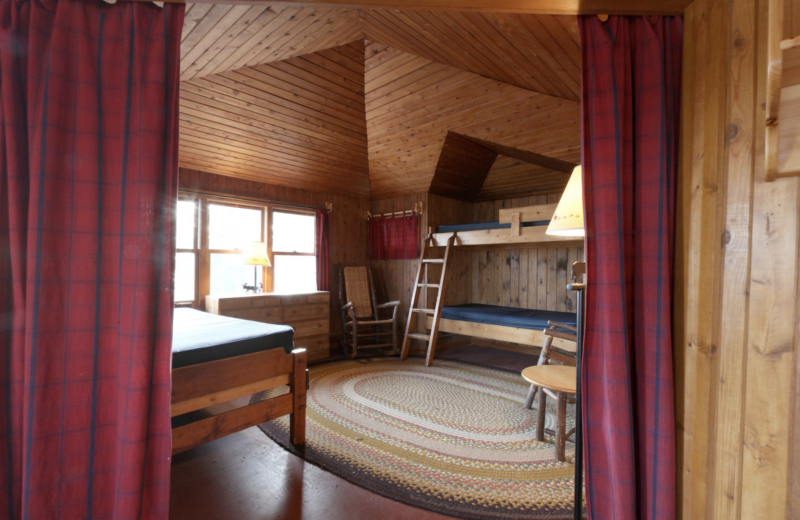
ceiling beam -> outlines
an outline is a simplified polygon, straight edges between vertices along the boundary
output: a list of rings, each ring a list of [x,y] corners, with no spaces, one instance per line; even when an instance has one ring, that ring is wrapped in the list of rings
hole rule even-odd
[[[254,5],[262,4],[309,7],[343,7],[369,9],[425,10],[499,12],[562,15],[594,14],[643,15],[680,15],[693,0],[295,0],[290,2],[269,0],[191,0],[196,3]],[[165,0],[171,3],[186,3],[186,0]]]

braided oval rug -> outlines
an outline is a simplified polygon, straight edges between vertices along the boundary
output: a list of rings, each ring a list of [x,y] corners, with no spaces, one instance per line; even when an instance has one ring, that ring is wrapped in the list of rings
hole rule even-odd
[[[421,359],[374,358],[330,363],[310,367],[307,418],[307,442],[301,453],[288,442],[288,416],[261,425],[261,429],[276,442],[307,460],[355,484],[386,497],[430,511],[465,519],[572,519],[574,444],[567,442],[567,462],[556,462],[552,436],[541,442],[535,441],[536,411],[523,408],[528,387],[517,373],[439,359],[427,368]],[[548,398],[546,428],[552,431],[555,425],[555,409]],[[574,421],[574,407],[568,407],[568,430]],[[268,397],[265,393],[253,399]]]

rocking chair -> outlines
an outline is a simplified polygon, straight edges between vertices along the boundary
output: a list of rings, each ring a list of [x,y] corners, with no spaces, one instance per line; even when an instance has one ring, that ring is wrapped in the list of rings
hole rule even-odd
[[[343,330],[342,347],[344,355],[351,358],[355,358],[359,348],[379,348],[392,347],[391,352],[386,354],[398,354],[397,325],[397,311],[401,301],[394,301],[381,304],[376,303],[374,286],[371,269],[366,266],[344,267],[339,265],[339,293]],[[378,312],[383,309],[392,309],[392,319],[381,319]],[[379,339],[391,335],[391,342],[383,342]],[[381,329],[391,324],[391,330]]]

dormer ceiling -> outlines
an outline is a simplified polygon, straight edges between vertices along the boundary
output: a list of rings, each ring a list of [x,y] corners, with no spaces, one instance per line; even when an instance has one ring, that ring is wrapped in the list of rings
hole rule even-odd
[[[579,162],[579,111],[580,53],[575,16],[375,10],[251,5],[188,4],[182,44],[181,166],[280,185],[350,194],[378,199],[425,192],[429,190],[448,131],[570,163]],[[514,158],[510,163],[500,151],[478,197],[484,199],[527,188],[530,194],[562,182],[563,173]],[[549,171],[557,182],[546,182]]]

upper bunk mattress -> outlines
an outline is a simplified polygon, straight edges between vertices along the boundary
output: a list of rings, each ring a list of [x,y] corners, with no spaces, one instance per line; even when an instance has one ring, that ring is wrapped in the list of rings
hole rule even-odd
[[[479,222],[475,224],[452,224],[444,226],[440,226],[436,228],[436,233],[452,233],[455,231],[482,231],[488,229],[511,229],[511,224],[502,224],[499,222]],[[535,220],[531,222],[521,222],[520,226],[524,227],[539,226],[545,226],[551,223],[549,220]]]
[[[442,318],[446,319],[529,329],[542,330],[549,327],[548,320],[556,321],[569,325],[576,326],[577,315],[573,313],[508,307],[478,304],[466,304],[456,306],[444,307],[442,311]]]
[[[293,350],[293,330],[290,326],[269,324],[222,316],[188,308],[175,308],[174,313],[172,347],[172,367],[177,368],[281,347],[288,353]]]

